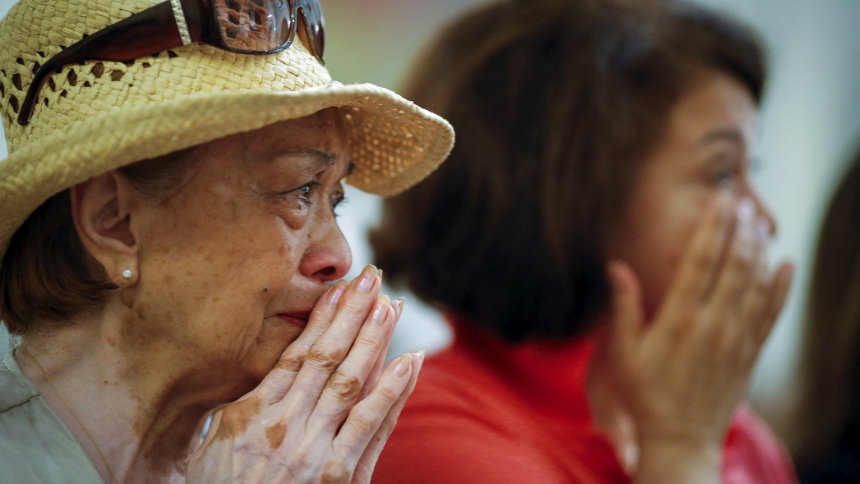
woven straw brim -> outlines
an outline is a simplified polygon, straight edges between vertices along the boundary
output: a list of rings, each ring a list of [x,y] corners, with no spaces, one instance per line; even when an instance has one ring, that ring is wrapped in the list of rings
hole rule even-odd
[[[13,234],[36,208],[53,195],[95,176],[131,163],[160,156],[237,133],[251,131],[285,120],[300,118],[330,107],[343,107],[348,142],[357,166],[346,182],[365,191],[388,197],[401,192],[424,178],[444,160],[453,145],[453,131],[446,121],[386,89],[366,84],[305,89],[294,92],[258,92],[226,91],[188,96],[175,101],[141,105],[110,112],[78,123],[66,130],[57,131],[34,143],[23,146],[0,163],[0,256],[4,255]],[[420,156],[415,163],[387,157],[393,144]],[[373,154],[374,146],[383,142],[388,149]]]

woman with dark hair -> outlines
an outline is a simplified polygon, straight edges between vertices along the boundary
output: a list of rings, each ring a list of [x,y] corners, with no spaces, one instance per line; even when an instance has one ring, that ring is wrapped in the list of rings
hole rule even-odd
[[[406,91],[452,122],[459,136],[449,161],[412,191],[385,202],[383,219],[371,238],[377,260],[391,281],[404,285],[445,313],[456,334],[452,346],[427,361],[424,373],[377,468],[377,483],[552,483],[667,482],[794,483],[794,472],[779,442],[742,401],[759,350],[782,307],[791,276],[789,263],[771,272],[765,251],[776,224],[751,185],[747,166],[765,79],[764,55],[755,34],[739,24],[693,6],[666,2],[507,0],[467,15],[445,30],[418,64]]]
[[[800,368],[800,397],[789,442],[796,460],[801,480],[806,484],[832,484],[853,483],[860,480],[860,355],[860,249],[860,154],[854,159],[838,186],[825,215],[819,236],[818,245],[810,286],[807,319],[802,340],[804,348]]]

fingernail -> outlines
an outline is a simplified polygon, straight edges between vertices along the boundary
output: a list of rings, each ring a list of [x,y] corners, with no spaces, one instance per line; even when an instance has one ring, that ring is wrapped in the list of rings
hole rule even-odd
[[[385,320],[388,310],[390,304],[390,300],[387,295],[383,295],[378,298],[377,303],[373,310],[372,319],[371,319],[374,324],[382,324]]]
[[[373,265],[367,265],[360,276],[360,277],[357,289],[363,293],[369,293],[373,285],[374,281],[374,277],[376,277],[377,269]]]
[[[738,220],[742,223],[750,223],[754,216],[754,207],[752,201],[748,198],[743,198],[738,205],[737,210],[737,214]]]
[[[398,304],[400,312],[402,313],[403,308],[405,304],[405,297],[401,297],[394,301]]]
[[[378,269],[377,272],[377,276],[378,276],[381,281],[383,277],[383,271],[382,269]]]
[[[399,320],[399,319],[402,314],[403,304],[403,299],[405,299],[401,297],[391,303],[391,307],[394,309],[395,313],[395,317]]]
[[[395,375],[400,377],[404,376],[409,369],[411,365],[411,357],[409,354],[405,354],[400,357],[398,362],[394,370]]]
[[[328,304],[332,306],[337,305],[342,295],[347,284],[345,281],[338,281],[335,285],[333,289],[329,299]]]
[[[420,361],[423,362],[425,357],[425,350],[420,350],[417,354],[419,358]]]

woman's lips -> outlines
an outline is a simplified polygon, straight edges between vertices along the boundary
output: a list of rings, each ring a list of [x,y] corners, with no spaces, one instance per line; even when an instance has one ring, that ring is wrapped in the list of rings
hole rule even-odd
[[[300,328],[305,328],[308,322],[307,316],[299,316],[283,314],[276,315],[284,321],[288,323],[294,324]]]

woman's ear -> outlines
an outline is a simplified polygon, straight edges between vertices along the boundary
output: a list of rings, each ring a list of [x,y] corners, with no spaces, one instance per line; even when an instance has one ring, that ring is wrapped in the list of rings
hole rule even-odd
[[[125,287],[134,284],[138,277],[138,246],[131,229],[131,218],[136,194],[133,188],[117,171],[112,171],[93,178],[70,189],[72,217],[79,237],[87,251],[104,269],[108,278],[118,286]]]

